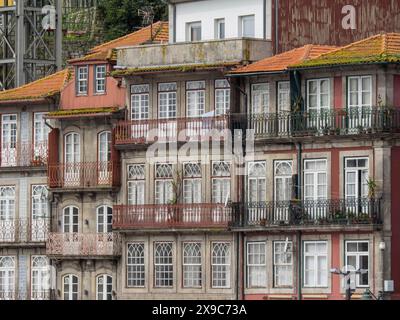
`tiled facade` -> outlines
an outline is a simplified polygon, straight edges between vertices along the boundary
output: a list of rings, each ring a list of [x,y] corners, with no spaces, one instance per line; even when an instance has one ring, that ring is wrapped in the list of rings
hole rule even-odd
[[[395,53],[399,48],[398,35],[382,35],[342,48],[309,45],[271,58],[270,40],[241,38],[191,43],[166,44],[166,23],[158,24],[94,49],[88,56],[71,61],[67,77],[60,82],[50,98],[39,93],[30,97],[29,87],[12,94],[0,93],[2,140],[0,176],[0,299],[186,299],[345,299],[345,290],[340,277],[330,270],[348,265],[364,272],[354,276],[355,298],[359,298],[367,288],[376,294],[383,289],[384,280],[395,280],[393,299],[397,297],[399,235],[397,215],[397,186],[400,120],[399,105],[400,73]],[[45,159],[39,153],[39,143],[30,139],[40,134],[46,142]],[[19,148],[25,143],[34,149],[20,163]],[[51,286],[37,284],[49,274]],[[46,217],[45,228],[38,224]]]

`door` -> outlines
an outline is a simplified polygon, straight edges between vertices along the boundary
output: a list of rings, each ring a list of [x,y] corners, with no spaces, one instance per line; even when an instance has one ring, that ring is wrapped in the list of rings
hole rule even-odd
[[[113,295],[112,294],[113,289],[112,286],[112,282],[113,280],[111,276],[107,275],[100,275],[97,277],[96,284],[96,299],[99,300],[112,300]]]
[[[350,212],[357,215],[361,213],[369,215],[368,205],[368,201],[365,201],[368,197],[369,164],[368,158],[347,158],[345,161],[345,197],[347,212],[348,214]]]
[[[326,211],[327,205],[326,201],[327,197],[327,161],[322,159],[320,160],[305,160],[304,183],[304,205],[306,212],[308,215],[308,219],[316,221],[326,218]]]
[[[143,139],[148,137],[149,125],[147,120],[149,119],[149,104],[150,96],[149,91],[150,87],[147,83],[142,85],[135,85],[131,86],[131,118],[132,122],[131,131],[131,137],[134,139]]]
[[[290,89],[290,81],[282,81],[278,83],[277,93],[278,105],[278,114],[277,118],[278,126],[278,135],[288,135],[291,131],[291,115],[290,117],[291,112]]]
[[[46,186],[42,185],[33,185],[32,188],[32,217],[31,236],[31,240],[37,242],[42,242],[47,240],[48,228],[50,223],[48,213],[48,191]]]
[[[168,205],[171,205],[174,198],[173,191],[173,180],[157,180],[155,186],[156,190],[155,191],[155,203],[160,206],[157,210],[155,218],[156,223],[163,223],[167,222],[174,216],[174,212],[168,208]]]
[[[184,179],[183,184],[184,204],[200,204],[202,195],[201,190],[201,179]],[[185,207],[183,214],[183,221],[186,222],[192,223],[196,222],[200,222],[202,218],[202,211],[200,207],[194,205],[190,207]]]
[[[10,256],[4,256],[0,258],[0,300],[11,300],[15,299],[15,271],[16,267],[15,262],[15,258]]]
[[[31,278],[32,282],[31,287],[31,300],[49,300],[50,279],[50,275],[49,262],[47,258],[43,256],[32,256],[32,265]]]
[[[259,83],[252,85],[252,94],[251,113],[249,127],[250,129],[254,129],[254,132],[256,136],[270,135],[276,133],[274,132],[275,126],[275,120],[273,115],[271,115],[269,102],[270,98],[270,94],[269,92],[270,88],[269,83]]]
[[[98,185],[111,185],[112,172],[111,153],[111,132],[107,131],[99,134],[98,139]]]
[[[78,300],[78,277],[74,275],[71,274],[69,275],[64,276],[63,281],[63,299],[66,300]]]
[[[1,167],[11,167],[17,165],[17,115],[12,114],[10,115],[2,115],[2,124],[1,147]]]
[[[274,189],[275,209],[274,213],[275,217],[275,221],[285,221],[285,222],[289,220],[289,208],[290,200],[292,200],[292,191],[293,161],[275,161],[274,180]]]
[[[159,100],[159,114],[158,135],[159,139],[164,140],[173,140],[177,138],[177,119],[176,121],[177,113],[177,83],[160,83],[159,86],[159,92],[158,96]]]
[[[259,223],[263,220],[268,220],[268,210],[266,200],[266,162],[253,162],[248,164],[248,224],[255,224]]]
[[[348,120],[349,124],[350,132],[358,133],[358,131],[364,129],[372,127],[372,76],[357,76],[355,77],[348,77]]]
[[[79,233],[79,212],[78,208],[74,207],[65,207],[63,215],[63,233],[64,239],[63,244],[64,248],[63,249],[63,253],[67,255],[78,255],[80,252],[79,247],[80,241],[78,231]]]
[[[15,206],[15,187],[11,186],[0,187],[0,242],[14,242],[16,239],[16,231]]]
[[[80,135],[77,133],[70,133],[65,136],[65,161],[64,184],[67,186],[79,186],[81,181],[81,177],[82,171],[80,160]]]
[[[44,117],[47,113],[34,113],[34,146],[33,159],[36,164],[44,165],[43,164],[47,163],[48,138],[48,135],[50,130],[48,126],[46,126]]]
[[[331,110],[330,95],[330,79],[314,79],[307,81],[307,106],[308,104],[307,112],[308,110],[306,125],[307,123],[307,130],[315,130],[316,133],[322,133],[326,130],[331,128],[334,124],[334,118],[332,118]]]

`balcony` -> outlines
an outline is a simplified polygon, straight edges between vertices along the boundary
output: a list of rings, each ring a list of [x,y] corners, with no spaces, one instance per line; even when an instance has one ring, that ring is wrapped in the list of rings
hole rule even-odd
[[[87,257],[85,258],[94,257],[112,257],[121,255],[121,240],[118,234],[112,233],[50,233],[46,245],[46,254],[53,257]]]
[[[0,245],[3,244],[42,243],[46,242],[50,226],[50,219],[43,218],[30,220],[28,219],[6,219],[0,218]]]
[[[119,187],[120,183],[120,164],[111,162],[77,162],[73,163],[52,165],[48,165],[48,185],[53,189],[59,189],[57,188],[76,190],[76,189],[99,188],[112,188]]]
[[[115,129],[116,145],[146,145],[158,142],[186,142],[191,141],[195,142],[210,141],[223,141],[231,134],[227,131],[230,127],[230,116],[225,115],[223,116],[196,118],[157,119],[134,121],[123,121],[118,123]]]
[[[243,38],[238,39],[229,39],[182,43],[153,45],[145,45],[120,48],[117,53],[118,65],[128,68],[137,69],[145,69],[163,66],[213,65],[222,64],[249,62],[261,60],[267,56],[272,55],[272,46],[271,41],[259,39]]]
[[[363,111],[353,110],[332,110],[315,113],[300,112],[294,113],[289,112],[274,114],[261,114],[248,116],[248,129],[254,129],[255,139],[263,140],[289,138],[318,137],[345,136],[366,136],[379,135],[395,133],[400,133],[400,110],[383,108],[368,108]]]
[[[234,207],[235,216],[233,224],[234,228],[253,228],[258,227],[273,228],[292,227],[297,228],[306,227],[314,227],[321,228],[335,226],[373,226],[382,224],[381,215],[381,200],[361,198],[359,199],[325,200],[309,201],[269,202],[239,204],[235,204]]]
[[[28,292],[21,292],[13,290],[1,291],[0,292],[0,300],[55,300],[55,294],[54,290],[50,289],[51,290],[46,290],[34,291],[29,294]]]
[[[40,167],[42,168],[46,166],[48,157],[48,146],[46,141],[42,143],[36,143],[35,145],[31,143],[10,143],[2,144],[1,148],[0,159],[0,167],[4,168],[17,167]]]
[[[113,227],[117,229],[135,229],[139,230],[148,229],[190,229],[194,228],[211,229],[227,229],[232,220],[232,208],[219,204],[180,204],[176,205],[150,205],[128,206],[114,206],[113,216],[114,215]]]

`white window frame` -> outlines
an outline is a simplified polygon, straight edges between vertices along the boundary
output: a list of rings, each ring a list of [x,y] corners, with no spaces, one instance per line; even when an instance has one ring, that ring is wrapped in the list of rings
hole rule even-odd
[[[63,208],[63,210],[62,229],[64,234],[70,234],[79,233],[79,208],[75,206],[67,206]],[[68,224],[66,222],[66,215],[68,215],[69,220]],[[66,230],[67,225],[68,227],[68,231],[66,231]],[[73,220],[75,219],[76,221]]]
[[[328,197],[328,163],[327,159],[307,159],[305,160],[304,161],[304,196],[304,200],[309,200],[313,201],[322,200],[326,200]],[[324,161],[325,163],[325,170],[318,170],[306,169],[306,164],[312,162],[318,162],[320,161]],[[312,174],[313,176],[313,181],[311,185],[313,186],[313,195],[311,196],[306,194],[306,182],[306,178],[305,178],[307,174]],[[325,176],[326,184],[319,184],[318,182],[318,178],[320,174],[325,174]],[[325,188],[325,195],[321,196],[322,197],[318,196],[318,186],[324,186]]]
[[[229,161],[213,161],[212,164],[211,173],[212,177],[211,181],[212,201],[214,203],[225,203],[230,200],[231,196],[231,186],[232,166]],[[222,175],[217,175],[214,171],[214,166],[218,164],[227,167],[229,166],[229,173],[222,173]]]
[[[251,85],[251,114],[253,115],[266,114],[271,113],[270,108],[270,84],[268,83],[255,83]],[[260,89],[261,87],[265,87],[264,89]]]
[[[96,300],[113,300],[113,278],[111,275],[107,274],[101,274],[96,277]],[[109,293],[109,285],[110,285],[109,281],[111,281],[111,290]],[[103,290],[99,290],[101,285]],[[102,282],[104,283],[100,283],[100,280],[104,281]]]
[[[291,110],[291,106],[290,85],[290,81],[278,81],[277,84],[277,98],[278,112],[290,112]],[[282,88],[283,84],[288,86],[288,88]],[[286,97],[283,100],[282,97]]]
[[[37,112],[33,114],[34,136],[34,155],[36,159],[36,157],[40,157],[42,158],[47,156],[48,141],[48,137],[50,130],[50,128],[45,124],[45,120],[44,117],[49,113],[43,112]]]
[[[267,183],[267,165],[266,161],[256,161],[252,162],[249,162],[247,166],[248,170],[247,186],[248,192],[247,198],[249,202],[254,203],[261,203],[266,201]],[[253,173],[253,169],[257,167],[263,167],[264,172],[263,174],[257,173]],[[254,195],[251,185],[255,182],[256,190]],[[255,196],[256,197],[255,201],[250,200]]]
[[[67,274],[62,277],[62,285],[63,289],[62,290],[62,294],[63,300],[77,300],[79,299],[79,278],[77,275],[73,274]],[[77,291],[74,291],[74,287],[76,284]],[[69,280],[66,284],[65,280],[67,279]],[[66,291],[66,286],[68,286],[68,291]],[[68,298],[64,299],[67,294]],[[74,295],[76,295],[76,299],[74,299]],[[75,283],[74,279],[75,280],[77,281]]]
[[[289,288],[293,287],[293,241],[284,242],[286,241],[273,241],[273,253],[274,257],[273,261],[274,283],[274,288]],[[287,283],[281,283],[279,276],[281,272],[280,268],[289,269],[290,277],[290,281]],[[287,243],[288,251],[284,252],[278,251],[278,247],[283,245],[286,246]],[[285,259],[282,259],[281,255],[286,255]],[[281,261],[286,259],[286,263]],[[287,261],[288,260],[292,261],[289,264]],[[290,255],[290,259],[286,258]]]
[[[65,164],[74,164],[80,162],[80,144],[81,146],[80,139],[80,134],[75,132],[70,132],[65,135],[64,150],[64,154]],[[66,147],[71,144],[71,152],[68,152],[68,148]],[[72,141],[68,141],[71,136],[70,140]]]
[[[1,159],[1,165],[6,167],[11,166],[17,166],[17,159],[18,137],[18,118],[17,114],[2,114],[1,117],[1,156],[0,161]]]
[[[146,169],[145,164],[132,164],[127,166],[127,174],[128,178],[127,185],[127,197],[128,205],[144,205],[146,197]],[[142,171],[139,175],[135,173],[131,175],[130,172],[131,171],[137,172]],[[138,168],[135,171],[134,168]]]
[[[307,108],[308,112],[314,112],[319,113],[325,111],[329,111],[331,108],[331,79],[329,78],[322,78],[318,79],[311,79],[307,80]],[[315,107],[311,107],[310,104],[310,97],[311,95],[315,95],[317,98],[317,104]],[[323,81],[327,81],[328,85],[328,92],[326,93],[321,91],[322,87],[322,82],[325,82]],[[322,105],[322,98],[321,98],[323,94],[327,94],[328,96],[328,105]],[[314,94],[311,94],[310,87],[311,89],[311,83],[316,83],[317,87],[317,92]]]
[[[149,119],[150,97],[150,84],[142,84],[140,85],[131,85],[131,105],[130,116],[131,120],[145,120]]]
[[[32,256],[31,259],[31,300],[46,300],[50,298],[48,294],[50,287],[50,276],[49,259],[45,256]],[[47,263],[44,265],[34,265],[39,260]]]
[[[108,234],[112,233],[112,225],[113,209],[111,206],[105,205],[101,205],[96,208],[96,223],[97,233],[100,234]],[[101,217],[102,221],[99,221]]]
[[[183,200],[185,204],[197,204],[202,202],[202,170],[201,163],[195,162],[186,162],[182,164],[184,169],[183,178]],[[200,170],[200,172],[195,174],[187,174],[185,170],[186,166],[197,166]]]
[[[274,161],[274,200],[277,201],[290,201],[291,199],[292,190],[293,168],[293,161],[291,160],[278,160]],[[283,184],[281,185],[285,187],[283,188],[287,188],[290,190],[284,190],[284,194],[288,192],[290,194],[289,199],[283,199],[285,200],[278,199],[278,186],[277,182],[278,180],[282,180],[282,182],[286,181],[290,181],[289,185],[281,183]],[[280,165],[282,165],[283,164],[287,164],[291,169],[291,174],[279,174],[278,171]]]
[[[89,68],[86,64],[86,66],[81,66],[77,67],[77,73],[76,77],[77,85],[77,95],[87,95],[88,93],[88,84],[89,72]]]
[[[329,262],[328,251],[329,253],[328,241],[304,241],[303,244],[303,254],[304,258],[303,265],[303,286],[306,288],[327,288],[328,286],[328,268]],[[306,269],[306,258],[308,257],[313,257],[314,279],[312,279],[313,283],[309,284],[306,283],[306,277],[305,275],[308,269]],[[326,271],[325,269],[326,274],[325,283],[318,283],[318,275],[321,271],[318,267],[318,258],[320,258],[321,257],[325,257],[326,261]],[[326,252],[322,254],[314,254],[306,253],[306,246],[309,244],[313,244],[315,245],[320,244],[324,244],[326,247]]]
[[[158,83],[158,101],[159,111],[158,113],[159,119],[172,119],[177,117],[177,83],[173,82],[174,83]],[[164,86],[169,88],[167,89],[160,89]]]
[[[231,287],[231,254],[232,247],[230,242],[212,242],[211,245],[211,287],[215,289],[227,289]],[[225,246],[227,249],[224,256],[216,255],[221,252],[215,252],[216,246]],[[225,262],[220,261],[224,260]]]
[[[8,259],[7,260],[12,262],[14,266],[4,266],[0,265],[0,278],[4,279],[8,279],[8,281],[1,281],[1,282],[4,287],[0,287],[0,300],[12,300],[15,298],[16,282],[16,257],[14,256],[0,256],[0,263],[4,263],[4,260]]]
[[[202,39],[202,25],[201,21],[193,21],[195,22],[190,22],[186,23],[186,38],[188,42],[192,42],[201,41]],[[200,39],[193,39],[193,29],[200,29]]]
[[[356,271],[360,269],[360,258],[364,256],[368,256],[368,275],[367,279],[368,283],[364,285],[360,284],[360,280],[361,276],[360,274],[356,274],[356,287],[361,288],[368,288],[370,283],[369,279],[370,271],[370,242],[367,240],[350,240],[346,241],[345,242],[345,265],[348,266],[350,265],[348,261],[349,256],[355,256],[356,258],[356,266],[352,266],[354,267]],[[368,251],[366,252],[363,251],[351,252],[348,251],[348,244],[352,244],[350,243],[357,244],[357,246],[362,243],[368,245]]]
[[[31,237],[32,241],[45,241],[47,237],[47,234],[50,221],[49,211],[48,192],[47,185],[31,185],[31,224],[32,222],[31,231]]]
[[[226,29],[225,18],[219,18],[215,19],[215,26],[214,24],[215,32],[215,39],[221,40],[226,38]],[[223,31],[221,28],[222,24],[223,26]]]
[[[154,245],[154,288],[174,288],[174,282],[175,278],[174,273],[174,244],[171,242],[155,242]],[[169,246],[170,255],[160,256],[159,255],[159,259],[164,259],[164,261],[158,262],[157,257],[157,250],[158,246]],[[164,276],[168,276],[165,279]]]
[[[372,107],[372,93],[373,95],[372,88],[373,84],[372,77],[371,75],[366,75],[364,76],[351,76],[347,78],[347,94],[348,108],[356,108],[361,109],[365,107]],[[350,84],[351,80],[357,80],[358,84],[358,86],[357,91],[353,92],[358,94],[358,104],[352,105],[351,102],[351,95],[352,93]],[[362,96],[364,92],[369,92],[370,96],[370,100],[369,103],[363,104],[362,101]],[[370,83],[369,90],[365,91],[363,91],[362,87],[362,83],[364,79],[369,79]]]
[[[144,288],[146,285],[146,274],[145,251],[146,247],[144,242],[132,242],[127,244],[127,253],[126,270],[127,270],[126,274],[127,288]],[[130,248],[135,248],[131,250]]]
[[[267,252],[266,254],[267,247],[265,242],[247,242],[247,266],[246,270],[247,276],[247,288],[251,289],[252,288],[265,288],[267,285],[267,270],[266,266]],[[260,262],[258,263],[251,263],[250,255],[257,256],[258,254]],[[256,276],[258,272],[257,280],[255,282],[257,283],[252,285],[252,278],[253,271],[256,271]],[[259,246],[260,252],[255,253],[255,252],[251,253],[251,246]],[[263,278],[260,279],[260,273],[263,274]],[[263,259],[264,263],[261,263]],[[264,247],[262,251],[262,246]]]
[[[345,157],[345,174],[344,178],[345,190],[345,199],[362,199],[368,197],[368,188],[367,181],[361,181],[361,186],[359,179],[361,180],[363,175],[365,174],[365,179],[369,178],[369,157]],[[355,195],[349,195],[349,187],[348,174],[352,173],[356,175],[356,179],[354,183],[355,191]],[[358,161],[357,162],[357,167],[348,167],[348,160]],[[362,167],[358,165],[359,160],[366,160],[366,166]]]
[[[216,79],[214,85],[215,83],[215,114],[216,116],[225,115],[229,113],[230,112],[230,108],[231,100],[230,102],[231,94],[231,90],[229,82],[225,79]]]
[[[202,116],[205,112],[206,96],[205,92],[206,85],[205,81],[201,80],[202,81],[190,81],[186,82],[186,114],[188,118],[197,118]],[[195,89],[191,89],[190,86],[193,85],[198,88]]]
[[[202,244],[199,242],[183,242],[182,245],[182,260],[183,288],[202,288],[203,283],[202,278]],[[193,249],[188,251],[185,246],[191,246],[197,248],[199,254],[195,255],[189,255],[189,253],[193,253]]]
[[[256,26],[256,19],[254,14],[250,15],[239,16],[239,37],[248,38],[255,38]],[[246,21],[252,21],[253,26],[251,31],[250,32],[250,33],[245,32],[245,25]]]
[[[94,72],[95,74],[95,93],[98,94],[104,94],[106,91],[106,82],[107,66],[104,64],[100,64],[102,65],[96,65],[95,68]],[[103,70],[98,70],[101,69]]]

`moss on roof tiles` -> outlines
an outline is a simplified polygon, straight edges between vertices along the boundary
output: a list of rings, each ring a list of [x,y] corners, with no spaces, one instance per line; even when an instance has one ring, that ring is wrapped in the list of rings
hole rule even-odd
[[[98,114],[109,113],[113,113],[119,111],[119,107],[105,107],[103,108],[86,108],[80,109],[64,110],[60,110],[48,113],[47,117],[60,117],[66,116],[87,115]]]

